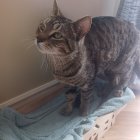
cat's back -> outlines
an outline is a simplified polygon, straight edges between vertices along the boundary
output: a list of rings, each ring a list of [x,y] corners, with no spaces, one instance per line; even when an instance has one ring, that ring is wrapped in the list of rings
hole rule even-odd
[[[119,18],[107,16],[103,17],[94,17],[92,20],[91,31],[102,31],[102,32],[107,34],[108,33],[115,33],[113,34],[117,33],[121,34],[122,33],[133,31],[135,32],[135,28],[134,24],[131,23],[125,20]]]
[[[117,61],[119,62],[123,61],[122,56],[127,56],[129,59],[130,55],[128,54],[132,54],[132,53],[137,51],[139,47],[139,45],[136,45],[139,39],[139,33],[138,31],[133,24],[124,20],[121,20],[117,18],[113,17],[97,17],[93,19],[91,28],[89,32],[85,38],[85,46],[86,46],[89,58],[90,61],[95,63],[96,65],[97,71],[103,71],[109,67]]]
[[[92,23],[90,32],[88,33],[86,37],[86,41],[91,43],[95,48],[96,49],[109,49],[113,47],[122,47],[119,49],[123,49],[125,46],[127,41],[128,43],[131,37],[131,40],[135,40],[137,38],[138,32],[134,25],[131,23],[124,20],[118,19],[120,18],[110,17],[96,17],[92,19]]]

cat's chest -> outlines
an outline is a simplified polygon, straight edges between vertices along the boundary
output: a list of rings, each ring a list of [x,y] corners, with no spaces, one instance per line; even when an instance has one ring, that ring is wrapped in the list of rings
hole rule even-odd
[[[79,75],[76,75],[72,77],[64,77],[57,75],[53,75],[56,77],[54,78],[61,82],[69,85],[76,86],[80,87],[83,86],[86,81],[86,80],[83,76]]]
[[[77,86],[82,87],[88,80],[90,76],[91,78],[91,76],[93,72],[91,74],[89,69],[88,71],[89,66],[88,68],[86,64],[88,63],[81,63],[81,65],[79,61],[79,65],[77,62],[77,67],[78,65],[80,66],[76,68],[76,65],[75,65],[69,69],[72,69],[69,71],[70,70],[63,72],[65,71],[61,71],[61,73],[54,73],[55,78],[60,81],[67,84],[74,86]],[[71,70],[72,74],[74,71],[74,74],[72,75],[68,75],[68,74]]]

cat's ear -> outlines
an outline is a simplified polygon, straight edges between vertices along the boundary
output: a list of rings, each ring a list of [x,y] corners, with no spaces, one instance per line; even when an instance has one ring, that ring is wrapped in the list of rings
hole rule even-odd
[[[77,40],[79,40],[85,36],[90,30],[92,22],[92,18],[89,16],[87,16],[73,23],[75,32],[76,32],[76,36]]]
[[[53,16],[63,16],[63,15],[60,10],[57,4],[56,0],[54,0],[53,9],[53,14],[52,12]]]

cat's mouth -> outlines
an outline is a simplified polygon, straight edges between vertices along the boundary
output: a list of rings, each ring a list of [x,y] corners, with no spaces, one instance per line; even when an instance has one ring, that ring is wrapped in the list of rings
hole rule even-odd
[[[57,55],[62,56],[68,56],[72,54],[74,52],[72,51],[71,51],[65,48],[65,50],[63,46],[62,47],[58,46],[60,47],[53,47],[47,46],[45,42],[43,42],[37,43],[37,39],[36,38],[34,42],[36,46],[38,51],[43,54]]]
[[[42,54],[47,54],[48,52],[45,46],[45,43],[44,42],[38,43],[37,44],[37,39],[35,39],[34,43],[36,46],[39,52],[44,53]]]

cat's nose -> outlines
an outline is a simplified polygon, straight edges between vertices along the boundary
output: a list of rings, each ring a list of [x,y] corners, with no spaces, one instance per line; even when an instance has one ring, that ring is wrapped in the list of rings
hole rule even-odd
[[[45,41],[45,39],[40,37],[36,37],[37,41],[37,45],[39,43],[41,43]]]
[[[41,43],[46,41],[46,37],[42,36],[38,36],[36,37],[37,43]]]

